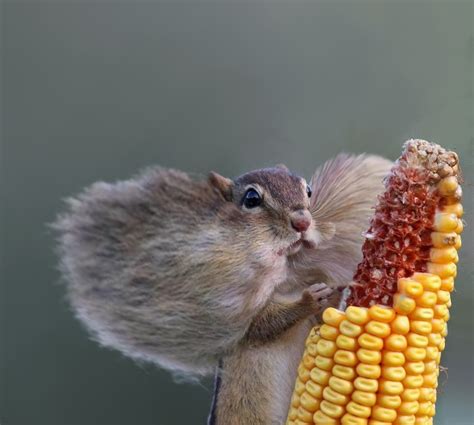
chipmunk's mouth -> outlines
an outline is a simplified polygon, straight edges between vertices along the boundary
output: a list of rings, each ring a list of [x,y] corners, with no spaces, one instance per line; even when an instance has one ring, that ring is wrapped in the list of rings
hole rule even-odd
[[[291,244],[285,248],[283,248],[278,251],[278,255],[292,256],[299,252],[302,248],[312,249],[316,248],[316,243],[310,240],[304,238],[304,234],[301,237]]]

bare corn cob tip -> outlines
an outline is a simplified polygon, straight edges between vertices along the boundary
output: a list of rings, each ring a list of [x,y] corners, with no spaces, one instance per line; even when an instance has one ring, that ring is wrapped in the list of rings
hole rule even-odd
[[[433,424],[441,353],[444,349],[451,302],[450,293],[454,288],[454,278],[456,274],[457,251],[461,246],[462,221],[461,189],[458,183],[458,160],[456,154],[426,141],[410,140],[405,144],[403,153],[386,180],[386,191],[379,199],[363,250],[363,259],[355,275],[356,284],[349,297],[346,312],[329,307],[323,314],[323,325],[312,330],[306,342],[305,352],[299,369],[288,417],[287,424],[398,425]]]
[[[459,202],[461,190],[457,183],[458,159],[454,152],[449,152],[440,146],[421,140],[411,140],[405,143],[402,155],[392,169],[385,182],[386,190],[380,197],[362,249],[364,257],[357,269],[354,279],[355,284],[347,301],[348,305],[368,306],[378,304],[390,306],[397,288],[397,278],[411,276],[415,271],[422,272],[427,271],[427,264],[430,259],[430,250],[433,244],[431,235],[437,220],[450,218],[434,214],[443,194],[449,194],[453,201]],[[438,189],[438,183],[442,180],[443,184]]]

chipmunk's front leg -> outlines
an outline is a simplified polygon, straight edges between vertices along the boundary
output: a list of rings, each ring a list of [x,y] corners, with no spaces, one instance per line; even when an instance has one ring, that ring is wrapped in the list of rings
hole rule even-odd
[[[283,303],[271,300],[257,316],[252,322],[245,336],[245,341],[252,345],[256,345],[272,341],[274,340],[301,320],[306,318],[311,315],[315,315],[319,313],[327,306],[328,300],[334,291],[322,282],[311,286],[304,291],[299,301],[288,303]]]

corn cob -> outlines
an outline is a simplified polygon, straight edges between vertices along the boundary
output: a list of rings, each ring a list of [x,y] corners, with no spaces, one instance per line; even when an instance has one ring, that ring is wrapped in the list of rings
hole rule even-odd
[[[403,153],[385,180],[386,191],[380,196],[362,249],[363,259],[358,267],[346,301],[346,311],[328,307],[323,314],[323,324],[312,329],[306,341],[304,356],[299,368],[286,424],[399,425],[433,424],[441,353],[444,348],[451,303],[450,294],[453,290],[456,274],[457,250],[461,247],[462,217],[461,192],[457,154],[423,140],[411,140],[405,143]]]

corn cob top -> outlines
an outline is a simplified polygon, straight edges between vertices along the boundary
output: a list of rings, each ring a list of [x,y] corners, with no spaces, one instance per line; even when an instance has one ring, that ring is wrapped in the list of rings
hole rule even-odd
[[[449,179],[445,179],[446,186],[444,195],[448,194],[453,203],[458,202],[461,197],[460,186],[457,186],[459,167],[456,153],[448,151],[438,145],[421,140],[410,140],[405,143],[402,155],[393,167],[385,182],[385,192],[379,196],[378,203],[362,249],[363,258],[354,276],[354,284],[350,289],[347,305],[362,306],[366,307],[377,304],[392,306],[393,296],[397,290],[397,279],[410,276],[416,271],[425,271],[432,245],[432,235],[436,214],[436,209],[440,207],[441,193],[436,184],[442,179],[452,176],[454,192],[450,194]]]

